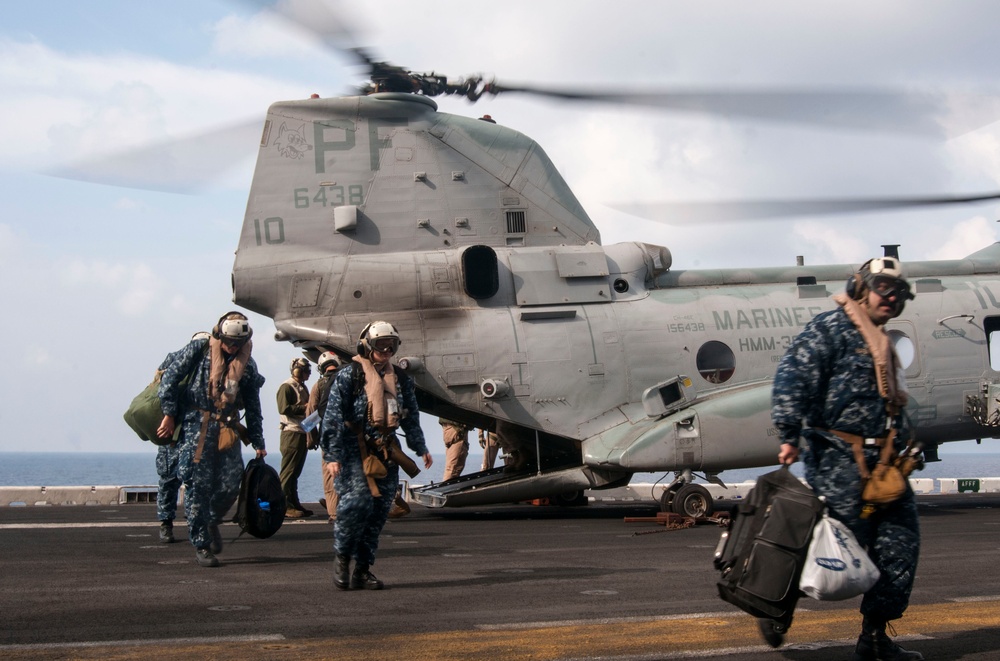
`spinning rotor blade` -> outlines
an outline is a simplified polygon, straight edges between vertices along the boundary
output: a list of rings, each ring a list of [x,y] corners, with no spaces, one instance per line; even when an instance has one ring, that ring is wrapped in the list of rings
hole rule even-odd
[[[328,47],[347,55],[366,68],[371,79],[364,92],[385,91],[413,93],[429,96],[450,95],[462,96],[473,102],[485,94],[518,93],[573,102],[600,103],[646,107],[667,111],[840,129],[953,138],[1000,120],[1000,93],[943,93],[915,90],[886,90],[874,88],[718,88],[609,90],[502,84],[477,75],[451,82],[445,75],[416,72],[375,59],[360,43],[354,30],[346,24],[345,13],[328,4],[311,0],[281,0],[272,5],[264,0],[242,0],[247,4],[268,9],[317,37]]]
[[[688,202],[605,204],[610,208],[642,218],[679,226],[703,223],[717,223],[788,218],[839,214],[976,203],[1000,200],[1000,191],[975,195],[957,196],[839,199],[784,199],[713,202]]]
[[[345,12],[341,9],[337,9],[324,2],[312,0],[240,0],[243,4],[275,15],[296,26],[302,31],[317,38],[328,50],[349,54],[360,64],[370,64],[371,61],[358,46],[359,42],[356,36],[356,32],[345,19]]]
[[[739,90],[681,89],[670,91],[580,91],[518,86],[506,86],[493,83],[487,86],[490,93],[513,92],[565,100],[641,106],[676,112],[751,119],[790,124],[953,138],[1000,120],[1000,94],[974,93],[938,93],[927,91],[896,91],[858,88],[828,89],[747,89]]]
[[[259,118],[227,126],[217,127],[203,133],[104,155],[44,170],[43,174],[51,176],[114,186],[164,192],[191,194],[201,192],[227,172],[245,162],[252,162],[261,139],[263,120]]]

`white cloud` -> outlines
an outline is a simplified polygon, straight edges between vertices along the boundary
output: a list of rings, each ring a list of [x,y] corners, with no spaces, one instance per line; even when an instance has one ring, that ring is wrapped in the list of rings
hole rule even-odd
[[[22,353],[25,366],[29,368],[47,367],[53,364],[53,358],[50,352],[42,346],[31,344],[26,347]]]
[[[194,67],[136,54],[93,55],[64,53],[35,42],[24,42],[0,38],[0,61],[9,64],[0,68],[0,113],[8,119],[0,127],[0,161],[29,169],[71,161],[84,156],[102,155],[183,136],[262,114],[274,99],[304,97],[302,89],[286,81],[230,70]],[[9,65],[20,61],[25,69]],[[252,142],[246,147],[253,152]]]
[[[859,264],[873,256],[867,254],[871,249],[869,243],[855,236],[847,235],[844,229],[834,227],[815,221],[804,221],[794,223],[792,233],[796,239],[795,244],[801,249],[801,254],[815,256],[806,263],[823,263],[830,262],[834,263]]]
[[[930,252],[929,259],[960,259],[988,245],[997,241],[997,234],[996,223],[982,216],[978,216],[956,224],[946,241],[936,250]]]

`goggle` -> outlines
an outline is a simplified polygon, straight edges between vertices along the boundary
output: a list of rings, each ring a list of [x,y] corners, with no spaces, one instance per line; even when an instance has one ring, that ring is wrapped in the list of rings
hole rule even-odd
[[[904,280],[886,276],[874,276],[869,283],[869,288],[881,297],[886,299],[895,296],[897,300],[904,301],[909,300],[914,298],[909,286]]]
[[[373,349],[381,353],[394,353],[397,349],[396,340],[376,340],[373,344]]]
[[[222,344],[232,347],[240,347],[245,343],[246,339],[234,339],[223,337],[221,339]]]

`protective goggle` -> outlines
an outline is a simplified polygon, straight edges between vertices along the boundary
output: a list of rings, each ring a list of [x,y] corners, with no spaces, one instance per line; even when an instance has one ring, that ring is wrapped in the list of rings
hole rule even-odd
[[[398,347],[397,341],[395,339],[388,338],[382,339],[375,340],[372,344],[373,349],[381,353],[395,353]]]
[[[910,300],[915,297],[910,290],[909,284],[905,281],[900,279],[888,276],[876,276],[871,277],[868,284],[870,289],[881,297],[887,299],[895,296],[897,300],[902,301]]]

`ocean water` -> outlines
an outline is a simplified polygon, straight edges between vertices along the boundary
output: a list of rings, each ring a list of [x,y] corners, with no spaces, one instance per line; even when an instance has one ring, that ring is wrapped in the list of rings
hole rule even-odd
[[[155,468],[155,450],[147,452],[127,453],[0,453],[0,486],[156,486],[158,479]],[[930,478],[969,478],[1000,477],[1000,452],[973,452],[949,453],[946,445],[940,450],[942,461],[930,464],[914,476]],[[309,452],[299,484],[299,498],[305,502],[316,502],[322,495],[321,461],[318,452]],[[434,465],[413,479],[411,484],[426,484],[442,480],[444,464],[444,455],[434,455]],[[753,479],[774,467],[725,471],[720,477],[727,483],[736,483]],[[633,484],[672,479],[672,474],[636,474],[632,480]],[[482,461],[481,455],[470,454],[465,472],[477,471]],[[275,452],[267,455],[267,462],[277,470],[280,465],[280,454]],[[793,472],[801,476],[801,462],[793,467]],[[245,460],[254,456],[244,453]]]

